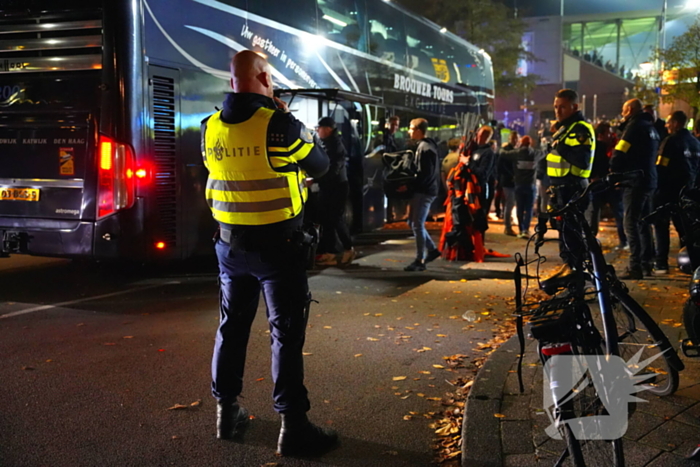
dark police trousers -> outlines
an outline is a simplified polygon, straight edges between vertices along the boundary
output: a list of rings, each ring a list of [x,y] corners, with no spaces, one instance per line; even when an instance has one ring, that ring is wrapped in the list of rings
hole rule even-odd
[[[560,242],[559,245],[561,259],[572,268],[578,267],[583,259],[581,255],[585,250],[585,244],[582,236],[583,232],[577,231],[574,224],[567,222],[567,217],[573,214],[565,214],[561,223],[556,227],[560,230],[559,237]],[[572,199],[579,195],[585,189],[579,184],[570,184],[566,185],[551,186],[554,194],[552,201],[556,209],[562,208]],[[591,199],[588,197],[581,200],[578,205],[581,211],[585,212]]]
[[[216,335],[212,366],[212,393],[218,401],[234,400],[241,393],[247,347],[252,323],[256,314],[261,289],[267,308],[272,354],[271,374],[274,383],[273,396],[275,410],[280,413],[306,413],[310,407],[306,389],[303,383],[304,377],[302,349],[304,344],[310,298],[306,273],[300,247],[278,240],[251,247],[240,245],[234,239],[230,245],[219,239],[215,247],[219,263],[220,301],[220,324]]]

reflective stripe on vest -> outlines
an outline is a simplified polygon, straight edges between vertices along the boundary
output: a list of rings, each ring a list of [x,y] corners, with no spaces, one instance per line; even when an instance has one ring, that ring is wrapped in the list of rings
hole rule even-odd
[[[569,146],[576,146],[581,145],[576,136],[570,132],[579,124],[583,124],[589,131],[591,136],[590,155],[586,169],[580,168],[568,162],[554,149],[546,156],[547,166],[547,175],[551,177],[561,178],[569,174],[585,179],[590,178],[593,162],[593,153],[595,150],[595,132],[592,125],[584,121],[577,121],[568,128],[559,144],[565,144]]]
[[[268,126],[274,111],[266,108],[259,108],[249,120],[235,124],[227,124],[221,120],[221,112],[217,112],[207,121],[205,137],[205,162],[209,172],[206,188],[206,198],[215,219],[223,223],[237,225],[264,225],[280,222],[296,216],[300,213],[307,194],[304,182],[305,175],[300,170],[289,172],[278,172],[274,170],[268,156],[267,143]]]
[[[670,158],[664,157],[662,155],[658,155],[656,163],[656,165],[659,165],[665,167],[670,163]]]

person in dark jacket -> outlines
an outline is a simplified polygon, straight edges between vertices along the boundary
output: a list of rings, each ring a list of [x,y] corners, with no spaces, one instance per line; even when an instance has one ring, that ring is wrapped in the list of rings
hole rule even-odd
[[[514,151],[518,145],[518,133],[515,131],[510,131],[509,141],[502,146],[497,162],[498,187],[503,193],[503,204],[504,234],[510,236],[515,236],[517,235],[512,228],[512,213],[516,203],[514,173],[515,169],[513,160],[502,156],[505,152]],[[496,197],[497,209],[498,212],[498,197]]]
[[[408,271],[422,271],[426,269],[426,264],[438,258],[440,253],[425,227],[425,223],[432,203],[437,196],[439,179],[438,172],[438,153],[437,146],[434,140],[427,138],[428,124],[427,120],[419,118],[411,120],[408,133],[410,138],[417,143],[416,158],[419,163],[419,168],[415,191],[410,203],[409,225],[413,232],[416,240],[417,254],[415,260],[404,269]]]
[[[547,165],[547,172],[553,192],[553,204],[559,208],[564,206],[588,185],[588,180],[591,172],[595,147],[595,133],[593,127],[586,122],[582,114],[578,109],[578,96],[576,92],[570,89],[564,89],[557,92],[554,102],[554,109],[557,120],[553,127],[554,133],[552,137],[551,147],[546,157]],[[567,275],[570,271],[581,260],[577,256],[583,249],[579,233],[565,223],[561,226],[560,235],[560,255],[565,265],[551,277]]]
[[[400,117],[392,114],[387,121],[385,126],[382,130],[382,143],[384,147],[383,152],[388,153],[393,153],[401,150],[397,142],[395,136],[400,126]],[[386,217],[388,223],[401,220],[405,217],[407,208],[406,200],[391,197],[387,197],[386,206]]]
[[[330,266],[338,264],[349,264],[355,259],[355,253],[348,227],[344,219],[344,215],[348,198],[349,188],[346,165],[347,161],[347,152],[332,117],[324,117],[319,120],[317,127],[317,133],[330,160],[329,171],[321,178],[317,180],[319,185],[322,217],[322,233],[318,248],[319,256],[316,260],[316,264],[323,266]]]
[[[666,123],[663,119],[659,118],[655,106],[651,104],[648,104],[643,106],[643,111],[651,116],[653,121],[653,125],[657,132],[659,136],[659,141],[663,141],[667,137],[669,133],[666,126]]]
[[[609,204],[615,218],[618,236],[618,244],[617,249],[624,249],[627,244],[627,238],[624,229],[624,218],[620,190],[612,188],[602,192],[592,194],[591,199],[591,209],[587,212],[589,224],[594,235],[598,234],[601,212],[605,203]],[[612,154],[612,132],[611,125],[606,122],[600,122],[596,128],[596,146],[590,180],[593,181],[605,178],[610,171],[609,153]]]
[[[642,111],[642,102],[638,99],[632,99],[625,102],[622,109],[623,122],[620,126],[622,136],[616,147],[610,162],[612,172],[641,171],[643,175],[629,186],[623,189],[623,200],[625,231],[630,247],[629,266],[621,278],[625,279],[640,280],[646,275],[652,275],[653,246],[650,226],[640,222],[642,218],[650,213],[652,193],[657,189],[657,172],[655,164],[659,142],[659,136],[653,125],[653,116]]]
[[[664,139],[659,147],[659,154],[656,161],[656,166],[658,174],[658,188],[654,196],[654,208],[677,201],[681,190],[686,187],[690,188],[695,185],[700,161],[700,142],[686,129],[687,115],[682,111],[676,111],[670,117],[666,124],[669,136]],[[654,271],[655,275],[664,275],[668,273],[668,257],[670,245],[670,215],[662,215],[655,220],[654,227],[656,243],[656,261]],[[674,225],[680,238],[685,234],[679,219],[674,218]]]
[[[489,199],[493,197],[489,191],[491,186],[489,182],[496,172],[497,156],[490,142],[494,132],[492,126],[483,126],[477,131],[476,140],[477,146],[470,158],[468,163],[468,167],[477,178],[481,189],[480,199],[482,208],[487,219],[489,214],[488,207],[490,206]]]
[[[529,231],[535,199],[536,167],[538,162],[542,155],[532,147],[532,137],[525,135],[520,139],[519,148],[509,151],[502,151],[499,156],[503,160],[511,162],[514,167],[514,187],[516,202],[516,209],[520,232],[519,237],[528,239],[530,235]]]

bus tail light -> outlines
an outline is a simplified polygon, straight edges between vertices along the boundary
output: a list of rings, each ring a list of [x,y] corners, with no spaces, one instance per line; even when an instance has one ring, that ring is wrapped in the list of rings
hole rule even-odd
[[[98,218],[103,218],[121,209],[130,207],[134,204],[136,179],[135,174],[135,161],[134,154],[129,145],[121,144],[101,134],[98,145]]]

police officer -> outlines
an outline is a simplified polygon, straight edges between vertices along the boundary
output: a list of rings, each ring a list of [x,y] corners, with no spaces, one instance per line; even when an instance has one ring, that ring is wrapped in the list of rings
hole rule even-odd
[[[666,124],[669,135],[660,143],[659,152],[656,162],[658,177],[658,188],[654,196],[654,207],[657,208],[665,204],[677,201],[681,190],[685,187],[691,187],[695,186],[700,160],[700,143],[686,128],[688,117],[683,111],[675,111],[669,118]],[[666,214],[661,216],[654,221],[656,244],[656,262],[654,270],[655,275],[664,275],[668,273],[668,258],[670,243],[670,215]],[[684,234],[681,223],[674,218],[674,224],[681,239]]]
[[[657,186],[658,179],[655,164],[660,137],[655,129],[653,116],[643,111],[641,101],[637,99],[630,99],[623,104],[622,112],[623,122],[620,126],[622,137],[615,147],[610,163],[612,173],[640,170],[644,175],[623,189],[624,226],[630,249],[629,265],[621,279],[641,280],[646,275],[652,275],[653,246],[650,226],[639,221],[650,212],[652,195]]]
[[[281,416],[282,425],[278,445],[279,455],[313,455],[329,449],[337,440],[337,433],[311,424],[306,414],[310,407],[304,382],[302,349],[304,344],[310,299],[304,261],[301,225],[307,192],[305,176],[320,177],[328,170],[329,160],[322,150],[314,146],[312,134],[290,114],[285,104],[273,96],[273,85],[269,64],[253,51],[245,50],[234,55],[231,63],[232,87],[235,92],[227,96],[222,109],[202,122],[202,152],[209,175],[206,188],[206,198],[214,217],[220,224],[220,234],[215,247],[219,263],[220,301],[220,324],[216,335],[212,365],[212,392],[217,401],[217,437],[228,439],[241,435],[249,418],[248,411],[239,405],[237,397],[241,394],[247,344],[258,304],[260,292],[264,293],[270,328],[274,408]]]
[[[554,204],[560,208],[565,205],[588,185],[588,179],[591,173],[596,142],[594,129],[591,124],[587,123],[578,108],[578,96],[576,92],[570,89],[562,89],[555,95],[554,110],[557,121],[554,125],[551,147],[546,157],[547,172],[554,197]],[[555,275],[566,275],[579,259],[574,255],[583,250],[580,238],[580,233],[570,230],[565,223],[561,226],[560,235],[560,256],[565,264]],[[585,210],[586,206],[580,208]]]

